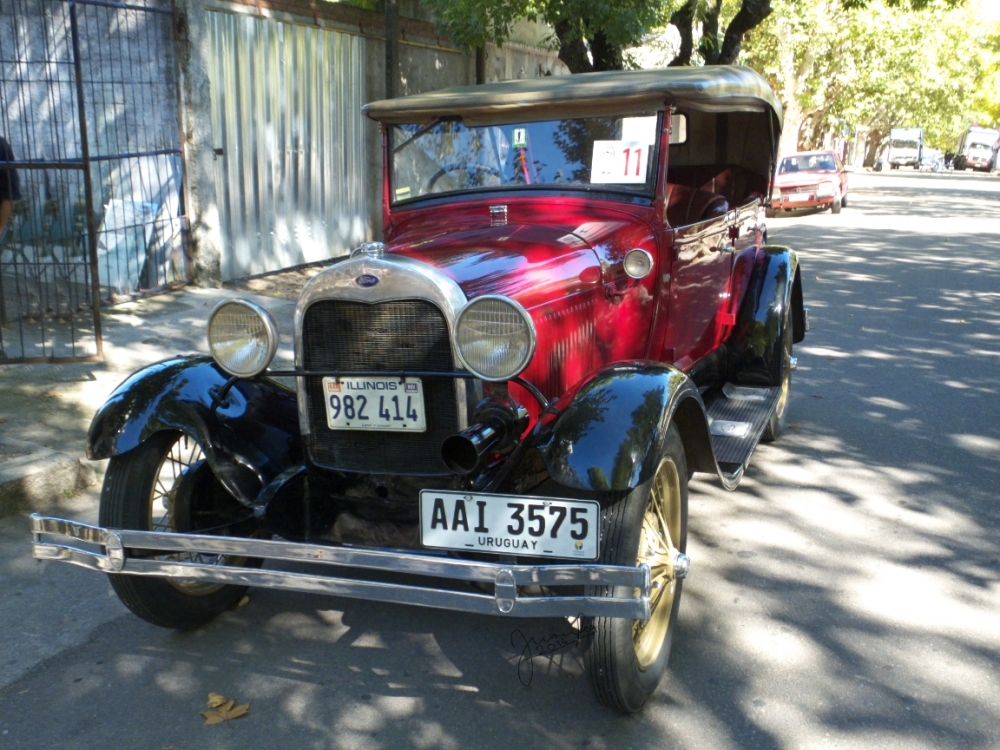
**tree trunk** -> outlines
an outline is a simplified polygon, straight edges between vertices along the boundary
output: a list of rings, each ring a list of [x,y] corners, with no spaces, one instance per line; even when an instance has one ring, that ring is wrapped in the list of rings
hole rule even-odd
[[[670,24],[676,27],[681,37],[681,43],[678,53],[670,63],[669,67],[690,65],[693,51],[693,27],[698,0],[688,0],[670,16]]]
[[[805,115],[799,97],[802,88],[812,71],[815,61],[813,49],[809,48],[798,60],[790,44],[779,48],[779,60],[782,67],[782,83],[780,97],[784,106],[783,128],[779,145],[779,156],[786,156],[798,151],[799,132]],[[779,23],[775,31],[780,40],[789,31]]]
[[[771,0],[742,0],[740,9],[734,17],[727,28],[721,49],[715,64],[734,64],[739,56],[744,35],[762,22],[772,13]]]
[[[786,156],[796,153],[798,149],[799,134],[802,123],[802,110],[794,99],[784,109],[783,127],[779,144],[779,156]]]
[[[868,167],[873,167],[875,163],[879,147],[883,139],[883,133],[879,130],[871,130],[868,135],[866,154],[863,162],[863,166]]]
[[[588,56],[586,46],[582,38],[575,32],[572,22],[565,20],[561,20],[555,24],[555,33],[560,42],[558,57],[569,69],[571,73],[591,72],[595,69]]]
[[[620,70],[624,69],[623,52],[622,48],[610,44],[603,32],[597,32],[590,40],[590,49],[593,60],[592,70],[597,71]]]
[[[702,36],[699,46],[699,51],[703,58],[706,65],[720,64],[719,33],[719,15],[721,11],[722,0],[715,0],[714,6],[711,2],[708,3],[702,23]]]

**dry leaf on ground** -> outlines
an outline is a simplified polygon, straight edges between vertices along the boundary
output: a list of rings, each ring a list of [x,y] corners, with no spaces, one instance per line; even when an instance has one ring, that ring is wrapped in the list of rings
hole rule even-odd
[[[203,711],[199,713],[205,717],[204,725],[211,725],[220,723],[243,717],[248,713],[250,704],[235,705],[235,700],[227,700],[224,696],[214,693],[209,693],[208,706],[216,710]]]
[[[220,694],[214,693],[209,693],[207,703],[208,708],[217,708],[223,705],[227,702],[226,698]]]

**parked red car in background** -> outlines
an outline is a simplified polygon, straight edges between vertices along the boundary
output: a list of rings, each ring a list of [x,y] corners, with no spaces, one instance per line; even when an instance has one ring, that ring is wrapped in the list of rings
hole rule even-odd
[[[772,195],[770,215],[774,215],[774,211],[814,207],[831,209],[832,213],[839,213],[842,206],[847,206],[848,177],[840,157],[832,151],[814,151],[795,154],[781,159],[776,173]]]

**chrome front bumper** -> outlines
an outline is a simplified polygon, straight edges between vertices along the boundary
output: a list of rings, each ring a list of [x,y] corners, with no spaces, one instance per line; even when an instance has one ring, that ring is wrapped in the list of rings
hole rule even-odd
[[[650,617],[650,569],[645,565],[634,567],[593,564],[518,565],[463,560],[408,551],[362,548],[190,534],[108,529],[32,513],[33,554],[36,559],[61,561],[102,572],[164,577],[299,591],[496,615],[539,617],[584,615],[646,620]],[[427,586],[337,577],[315,573],[252,568],[156,558],[151,555],[196,555],[200,553],[314,564],[494,584],[495,595]],[[631,597],[591,596],[526,596],[518,593],[518,586],[625,586],[635,591]],[[676,579],[685,577],[689,564],[687,556],[678,553],[671,568]]]

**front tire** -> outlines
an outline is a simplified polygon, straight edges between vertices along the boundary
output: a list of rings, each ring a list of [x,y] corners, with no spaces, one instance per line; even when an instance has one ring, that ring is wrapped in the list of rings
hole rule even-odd
[[[831,210],[832,214],[839,214],[841,211],[842,203],[841,199],[834,199],[831,205]]]
[[[175,532],[216,531],[221,527],[236,535],[249,536],[256,525],[252,518],[252,511],[238,503],[215,478],[198,444],[189,436],[174,432],[160,432],[134,449],[111,458],[102,489],[99,514],[99,525],[108,528]],[[112,587],[119,598],[134,614],[157,626],[185,630],[198,628],[236,605],[246,593],[247,587],[192,580],[127,575],[109,574]],[[159,559],[230,565],[252,565],[244,558],[185,553],[155,555]]]
[[[586,659],[589,674],[596,696],[601,703],[625,714],[639,711],[659,685],[668,663],[681,596],[682,581],[673,579],[673,561],[676,553],[686,551],[688,474],[683,446],[676,426],[670,425],[663,455],[652,478],[605,508],[602,515],[602,562],[617,565],[649,565],[651,572],[651,616],[646,622],[604,617],[590,618],[587,624],[591,634]],[[606,587],[596,590],[606,596],[629,597],[635,593],[627,587]]]

